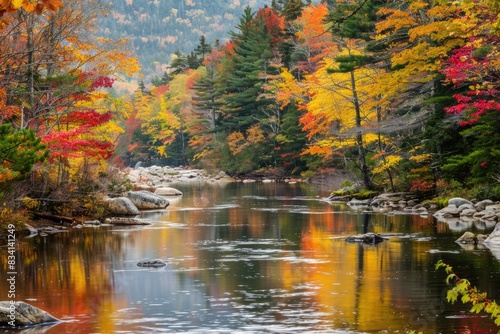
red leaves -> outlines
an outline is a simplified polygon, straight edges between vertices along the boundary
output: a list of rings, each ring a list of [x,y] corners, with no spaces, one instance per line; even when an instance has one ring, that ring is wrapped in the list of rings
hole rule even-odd
[[[104,114],[100,114],[92,110],[88,111],[76,111],[62,117],[61,124],[64,124],[70,129],[66,131],[53,132],[43,137],[42,142],[47,144],[51,154],[51,159],[59,157],[77,158],[80,157],[95,157],[103,159],[108,159],[113,155],[114,149],[114,145],[108,141],[96,139],[95,134],[92,128],[106,123],[112,119],[112,113],[108,112]]]
[[[498,41],[495,37],[492,40],[484,41],[478,46],[477,40],[471,39],[470,44],[455,50],[448,60],[448,66],[444,68],[441,72],[446,75],[446,81],[451,83],[456,87],[469,86],[470,91],[465,94],[455,94],[456,105],[446,108],[445,111],[454,114],[464,114],[464,118],[460,123],[461,126],[471,125],[477,122],[486,113],[500,111],[499,90],[492,88],[500,85],[497,73],[492,61],[495,59],[490,56],[495,54],[493,45]]]
[[[265,7],[267,8],[260,9],[257,13],[257,18],[263,18],[266,26],[266,30],[271,34],[272,38],[272,43],[274,44],[278,42],[283,32],[285,26],[284,22],[284,18],[277,15],[275,13],[271,8]]]
[[[461,126],[471,125],[477,122],[481,116],[488,112],[496,112],[500,111],[500,103],[494,100],[498,98],[498,91],[494,90],[489,90],[487,91],[471,91],[466,94],[468,95],[455,94],[454,97],[458,103],[451,107],[445,108],[445,111],[449,113],[456,114],[465,113],[465,119],[460,122]],[[485,99],[485,97],[489,97],[492,99]]]

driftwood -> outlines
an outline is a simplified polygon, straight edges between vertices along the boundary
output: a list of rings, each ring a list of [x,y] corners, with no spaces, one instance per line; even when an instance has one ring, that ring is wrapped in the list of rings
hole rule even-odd
[[[57,215],[45,212],[36,212],[32,211],[31,214],[35,217],[50,220],[60,224],[65,223],[70,223],[70,224],[74,222],[74,218]]]

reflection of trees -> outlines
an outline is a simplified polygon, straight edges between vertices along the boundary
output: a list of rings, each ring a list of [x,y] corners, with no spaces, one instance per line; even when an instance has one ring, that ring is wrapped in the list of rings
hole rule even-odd
[[[109,306],[112,292],[112,284],[110,280],[109,263],[122,261],[121,254],[124,242],[122,234],[114,234],[103,228],[83,228],[85,229],[63,233],[58,233],[44,237],[37,236],[33,238],[20,241],[16,257],[16,269],[18,274],[16,284],[16,300],[37,299],[33,304],[50,312],[57,317],[79,315],[100,315],[103,311],[111,312]],[[0,258],[1,268],[6,268],[6,255],[4,251]],[[5,279],[1,279],[0,286],[5,291]],[[40,299],[42,295],[47,299]]]

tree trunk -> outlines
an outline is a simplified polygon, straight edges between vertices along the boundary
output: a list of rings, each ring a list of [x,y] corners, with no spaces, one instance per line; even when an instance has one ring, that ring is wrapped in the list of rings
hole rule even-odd
[[[358,159],[359,167],[361,171],[364,185],[368,189],[373,189],[373,184],[370,177],[370,173],[368,167],[366,163],[366,154],[363,142],[363,138],[361,128],[361,113],[358,96],[357,95],[356,83],[355,79],[354,70],[350,71],[351,85],[353,96],[353,102],[355,110],[356,120],[356,129],[357,127],[356,141],[358,149]]]

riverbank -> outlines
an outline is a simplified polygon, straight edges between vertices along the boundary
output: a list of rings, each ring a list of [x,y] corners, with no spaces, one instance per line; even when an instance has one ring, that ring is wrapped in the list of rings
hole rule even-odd
[[[99,225],[104,223],[107,218],[119,217],[123,214],[110,210],[109,199],[105,200],[107,198],[127,197],[131,191],[143,191],[168,198],[182,194],[175,191],[175,184],[203,183],[214,184],[228,182],[264,182],[284,182],[289,183],[306,182],[310,184],[322,194],[328,194],[322,199],[335,203],[344,203],[354,210],[360,210],[386,213],[390,215],[399,214],[408,214],[424,216],[434,215],[442,208],[435,203],[421,200],[413,193],[403,193],[383,194],[366,199],[348,198],[350,197],[341,198],[333,196],[327,197],[334,189],[339,189],[346,180],[350,181],[347,175],[337,171],[331,170],[320,173],[309,179],[304,179],[295,177],[259,175],[254,174],[248,175],[229,176],[225,172],[209,173],[205,170],[179,167],[159,166],[131,168],[123,170],[116,170],[121,186],[107,193],[103,193],[96,197],[103,208],[104,212],[101,217],[92,217],[78,216],[72,217],[61,217],[54,215],[48,219],[39,213],[31,212],[31,218],[27,228],[22,231],[21,235],[57,233],[72,228],[80,228],[86,225]],[[478,205],[473,213],[474,204],[470,202],[470,206],[458,208],[448,207],[446,213],[436,215],[437,220],[456,220],[460,223],[464,220],[466,225],[472,220],[487,221],[488,226],[500,220],[500,209],[491,211],[499,203],[487,202],[489,206],[489,212],[478,212]]]

